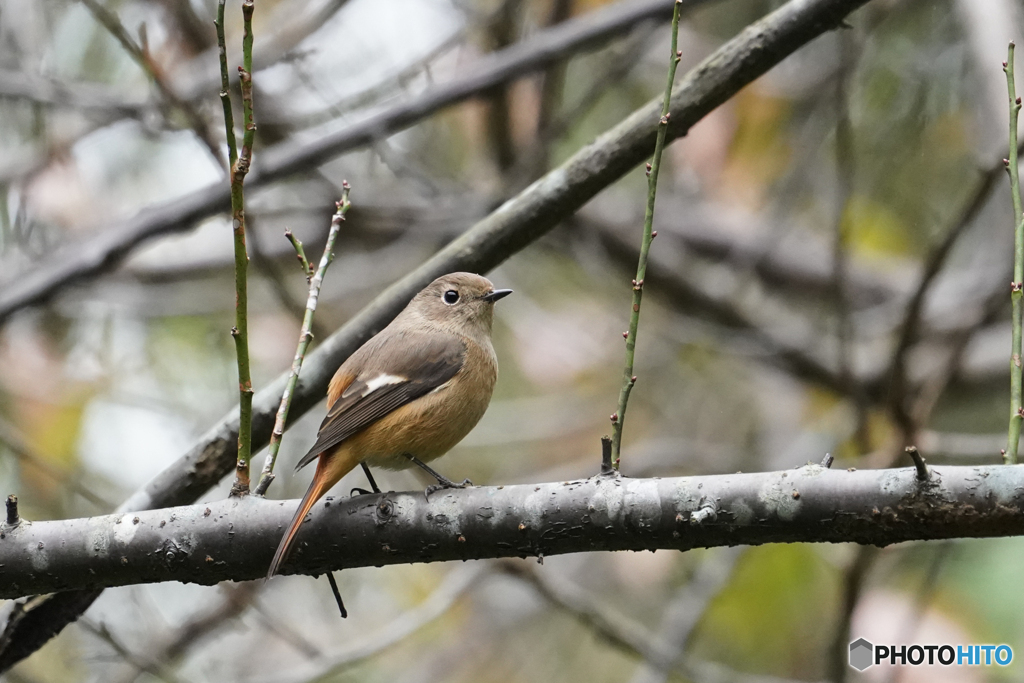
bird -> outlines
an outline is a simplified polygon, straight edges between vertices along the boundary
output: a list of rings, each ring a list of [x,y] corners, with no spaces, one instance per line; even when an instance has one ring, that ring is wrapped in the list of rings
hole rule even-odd
[[[456,272],[439,277],[420,291],[390,324],[365,343],[341,365],[329,383],[326,414],[312,448],[297,462],[296,471],[317,459],[315,475],[279,545],[268,570],[267,579],[275,575],[289,555],[299,529],[312,506],[347,473],[361,464],[375,493],[379,491],[367,466],[396,470],[418,466],[433,476],[441,487],[461,487],[471,482],[454,483],[425,464],[445,454],[469,433],[486,411],[497,379],[498,365],[491,339],[494,303],[513,292],[509,289],[496,289],[488,279],[472,273]]]

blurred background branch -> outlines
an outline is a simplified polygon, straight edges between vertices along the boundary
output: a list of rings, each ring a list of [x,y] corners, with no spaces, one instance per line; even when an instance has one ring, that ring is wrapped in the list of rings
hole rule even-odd
[[[671,7],[660,0],[649,0],[643,4],[623,3],[599,13],[540,32],[527,43],[519,43],[480,62],[475,69],[450,83],[428,89],[416,98],[373,115],[359,123],[311,142],[287,144],[264,152],[265,158],[253,172],[248,184],[253,188],[303,172],[340,154],[364,146],[402,130],[433,113],[601,43],[649,18],[670,15]],[[189,229],[199,220],[224,209],[229,197],[227,189],[219,185],[206,188],[190,196],[155,208],[112,228],[86,245],[75,245],[62,251],[43,273],[37,270],[20,274],[7,283],[0,298],[0,321],[22,307],[41,301],[69,283],[98,274],[115,265],[134,247],[144,240],[166,233]],[[697,4],[702,0],[689,0],[689,4]]]
[[[140,27],[141,46],[134,41],[116,15],[96,0],[81,0],[97,21],[115,37],[125,51],[149,77],[168,106],[178,110],[185,115],[190,125],[207,149],[212,159],[220,165],[227,172],[228,168],[221,152],[219,143],[213,138],[212,133],[206,121],[190,102],[181,99],[168,83],[166,77],[149,55],[144,23]]]

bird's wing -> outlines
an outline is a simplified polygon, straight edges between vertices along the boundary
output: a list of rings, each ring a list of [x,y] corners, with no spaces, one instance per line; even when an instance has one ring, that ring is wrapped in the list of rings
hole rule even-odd
[[[324,452],[398,408],[438,388],[457,374],[463,365],[466,353],[465,343],[455,335],[404,332],[386,337],[375,344],[373,340],[356,353],[363,356],[362,369],[344,388],[329,410],[319,430],[316,442],[305,456],[298,462],[296,469],[302,468]],[[338,374],[345,371],[344,365]]]

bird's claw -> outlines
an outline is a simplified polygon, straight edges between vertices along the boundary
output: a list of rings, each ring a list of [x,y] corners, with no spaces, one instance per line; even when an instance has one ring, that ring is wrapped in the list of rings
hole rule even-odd
[[[467,478],[460,483],[456,483],[449,480],[440,481],[436,484],[433,484],[425,488],[425,497],[429,502],[429,495],[441,490],[454,488],[459,489],[463,489],[469,486],[473,486],[472,481]]]
[[[370,495],[376,492],[357,487],[350,489],[350,497],[354,497],[356,495]]]

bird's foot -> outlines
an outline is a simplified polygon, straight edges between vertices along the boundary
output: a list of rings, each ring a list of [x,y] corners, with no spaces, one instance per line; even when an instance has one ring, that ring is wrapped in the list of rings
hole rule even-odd
[[[454,488],[459,489],[463,489],[474,484],[469,479],[465,479],[460,483],[456,483],[442,476],[438,476],[438,483],[429,486],[424,490],[425,496],[429,501],[429,495],[445,489],[450,489]]]
[[[437,480],[437,484],[429,486],[425,491],[425,495],[428,500],[431,493],[444,489],[457,488],[464,488],[468,486],[472,486],[472,482],[468,479],[464,479],[462,483],[458,484],[432,469],[425,463],[411,454],[404,454],[408,459]]]
[[[350,489],[350,497],[353,497],[357,495],[370,495],[375,493],[379,493],[379,491],[372,491],[357,487]]]

